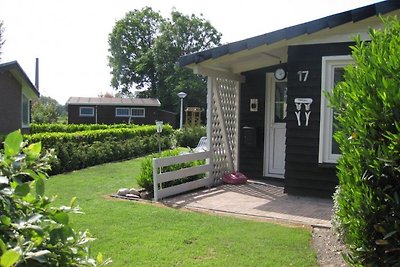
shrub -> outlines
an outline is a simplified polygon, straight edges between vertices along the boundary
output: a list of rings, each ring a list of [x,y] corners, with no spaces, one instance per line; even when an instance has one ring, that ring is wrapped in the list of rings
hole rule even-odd
[[[48,160],[53,156],[49,154],[41,155],[41,143],[36,143],[28,146],[23,142],[21,133],[17,130],[6,137],[4,145],[4,154],[0,154],[0,262],[0,266],[96,266],[108,264],[109,260],[103,261],[100,253],[97,258],[97,262],[89,257],[89,244],[92,239],[87,231],[83,232],[78,232],[72,228],[69,218],[69,213],[78,213],[79,209],[76,205],[76,200],[72,199],[70,205],[57,208],[50,206],[54,199],[45,196],[45,181],[49,167]]]
[[[206,128],[204,127],[185,127],[187,128],[180,129],[175,132],[176,142],[177,140],[177,146],[186,147],[190,147],[192,148],[196,147],[201,137],[206,136]]]
[[[139,126],[130,128],[115,128],[85,131],[71,132],[38,133],[38,134],[27,135],[26,138],[32,142],[41,142],[45,148],[54,148],[58,161],[51,161],[52,169],[49,174],[55,174],[79,169],[103,163],[131,158],[137,156],[147,154],[158,150],[158,138],[155,134],[156,130],[155,126]],[[171,140],[172,128],[168,125],[164,127],[161,137],[162,148],[166,149],[171,147]]]
[[[356,65],[347,67],[345,73],[345,80],[337,85],[331,97],[331,102],[338,113],[337,120],[340,126],[335,137],[340,146],[342,156],[339,160],[338,167],[339,188],[335,196],[335,215],[336,227],[341,234],[350,251],[346,258],[351,264],[367,266],[398,266],[400,259],[400,136],[400,52],[400,24],[397,18],[389,18],[384,20],[385,27],[382,31],[370,30],[371,42],[361,42],[357,37],[356,44],[352,49]]]
[[[169,150],[163,151],[160,155],[159,153],[155,153],[144,158],[141,165],[141,171],[139,175],[136,179],[138,185],[144,188],[149,192],[153,192],[154,188],[153,177],[153,158],[159,158],[177,156],[181,153],[179,149],[175,149],[173,150]],[[199,161],[185,162],[187,163],[176,164],[164,167],[163,168],[163,172],[168,172],[190,167],[202,165],[206,162],[203,160],[197,160]],[[164,188],[172,186],[199,179],[205,176],[202,174],[183,178],[172,181],[167,182],[162,184],[163,189]]]

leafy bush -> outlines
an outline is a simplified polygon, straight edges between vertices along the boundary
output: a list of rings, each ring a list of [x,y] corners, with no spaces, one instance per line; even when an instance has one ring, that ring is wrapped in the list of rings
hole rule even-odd
[[[192,148],[196,147],[201,137],[206,136],[206,128],[204,127],[185,127],[187,128],[180,129],[175,132],[176,142],[177,140],[177,146],[186,147],[190,147]]]
[[[55,174],[79,169],[103,163],[131,158],[137,156],[146,154],[157,151],[158,147],[158,139],[155,126],[138,126],[130,128],[116,128],[74,132],[70,133],[66,132],[42,133],[27,135],[26,138],[32,142],[41,142],[45,148],[53,148],[59,160],[51,162],[52,169],[49,174]],[[173,130],[169,125],[165,125],[161,137],[161,144],[163,149],[171,148],[171,140],[170,136]]]
[[[97,262],[89,257],[89,244],[92,239],[87,232],[77,232],[72,228],[68,213],[78,213],[79,209],[74,198],[69,206],[51,207],[53,199],[45,196],[45,181],[49,167],[48,161],[53,156],[49,154],[41,155],[41,143],[36,143],[28,146],[23,141],[20,131],[16,131],[6,137],[4,145],[4,154],[0,154],[0,266],[4,267],[15,266],[98,266],[108,264],[109,260],[103,261],[100,253],[97,258]]]
[[[154,187],[153,178],[153,158],[159,158],[177,156],[181,153],[179,149],[175,149],[173,150],[169,150],[163,151],[160,155],[159,153],[155,153],[146,157],[142,162],[141,167],[141,171],[138,177],[136,178],[138,185],[144,188],[149,192],[153,192]],[[169,166],[163,167],[163,172],[168,172],[195,166],[204,165],[205,161],[203,160],[199,160],[195,161],[189,162],[184,163],[171,165]],[[196,175],[189,177],[187,177],[167,182],[162,184],[162,187],[165,188],[172,186],[199,179],[205,176],[202,174],[198,174],[200,175]]]
[[[356,45],[352,48],[356,66],[350,66],[346,68],[344,81],[335,88],[331,97],[331,102],[338,113],[337,119],[340,126],[335,137],[340,146],[342,156],[339,160],[338,167],[339,188],[335,196],[335,215],[336,227],[342,235],[350,251],[346,258],[351,264],[367,266],[399,266],[400,258],[400,125],[400,34],[400,22],[395,18],[384,19],[385,28],[381,31],[375,30],[370,30],[371,42],[361,42],[357,37]]]

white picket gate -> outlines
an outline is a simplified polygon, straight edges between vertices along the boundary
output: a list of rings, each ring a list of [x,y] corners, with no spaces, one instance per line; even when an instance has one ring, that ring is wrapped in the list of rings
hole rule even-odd
[[[213,180],[210,174],[212,170],[212,166],[210,163],[211,151],[205,151],[203,152],[193,153],[170,157],[160,158],[153,158],[153,172],[154,194],[154,201],[170,196],[202,187],[209,187],[213,185]],[[163,173],[162,168],[171,165],[194,161],[197,160],[206,160],[206,164],[177,170]],[[194,175],[202,174],[202,172],[206,174],[204,178],[165,188],[162,188],[162,183],[175,180]]]

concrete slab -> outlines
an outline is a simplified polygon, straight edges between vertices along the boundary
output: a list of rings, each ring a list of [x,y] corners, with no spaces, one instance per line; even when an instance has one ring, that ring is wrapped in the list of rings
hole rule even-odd
[[[165,199],[162,202],[169,206],[194,210],[205,211],[229,214],[239,216],[252,217],[262,219],[269,219],[289,223],[302,224],[312,226],[327,227],[331,227],[331,221],[333,203],[332,200],[308,197],[304,197],[288,195],[283,192],[283,187],[254,181],[250,181],[242,185],[223,185],[213,188],[201,190]]]

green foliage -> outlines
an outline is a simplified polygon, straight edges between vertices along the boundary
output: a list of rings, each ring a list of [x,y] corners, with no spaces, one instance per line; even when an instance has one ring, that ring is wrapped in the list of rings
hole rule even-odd
[[[159,158],[177,156],[180,154],[181,150],[177,149],[172,150],[167,150],[160,153],[155,153],[144,158],[141,165],[141,170],[139,175],[136,179],[138,185],[146,189],[147,191],[152,192],[154,184],[153,181],[153,158]],[[195,166],[204,165],[205,161],[203,160],[199,160],[195,161],[189,162],[167,166],[162,168],[163,172],[168,172]],[[164,188],[203,178],[205,176],[202,174],[193,176],[179,179],[172,181],[167,182],[162,184],[163,189]]]
[[[20,131],[15,131],[6,137],[4,145],[4,154],[0,154],[0,263],[1,267],[18,266],[98,266],[108,264],[109,260],[103,261],[101,254],[97,258],[97,262],[89,257],[89,243],[93,240],[87,232],[78,232],[73,229],[69,220],[69,213],[78,213],[79,209],[76,204],[76,199],[72,199],[69,206],[49,207],[53,200],[45,195],[45,180],[50,167],[48,161],[52,158],[52,154],[47,153],[41,157],[41,143],[30,144],[24,143]]]
[[[122,128],[117,125],[110,125],[105,129],[80,131],[74,132],[44,132],[25,136],[27,139],[33,142],[41,142],[45,148],[53,148],[57,156],[57,160],[51,162],[52,167],[51,174],[55,174],[79,169],[103,163],[125,159],[154,152],[158,150],[158,138],[156,135],[156,126],[135,126]],[[161,145],[163,149],[171,148],[171,140],[170,136],[173,130],[171,126],[165,124],[161,138]],[[80,126],[71,125],[72,129],[80,128]],[[56,124],[54,128],[49,125],[48,129],[53,129],[59,126]]]
[[[400,177],[400,89],[400,22],[395,18],[384,19],[385,26],[383,30],[370,30],[371,42],[363,42],[356,38],[356,45],[352,48],[356,66],[350,66],[346,68],[344,81],[337,85],[330,100],[338,114],[337,119],[340,125],[334,139],[339,143],[342,155],[338,163],[339,188],[335,196],[335,216],[336,226],[342,235],[350,251],[346,258],[351,264],[367,266],[398,266],[400,259],[400,189],[399,185]]]
[[[32,122],[37,123],[54,123],[58,122],[61,118],[63,116],[65,117],[67,113],[65,107],[65,106],[60,105],[56,100],[51,98],[52,97],[41,96],[38,100],[34,101],[32,107]]]
[[[189,94],[185,100],[187,105],[194,106],[206,107],[206,79],[193,74],[190,70],[178,67],[174,64],[180,56],[214,47],[220,43],[221,34],[204,18],[193,15],[187,16],[175,10],[171,11],[171,19],[165,19],[160,14],[149,7],[128,12],[123,19],[117,21],[109,37],[110,54],[109,59],[109,65],[112,70],[112,86],[123,93],[128,93],[132,86],[136,85],[136,89],[149,89],[140,94],[142,96],[159,98],[163,109],[174,111],[178,111],[179,99],[176,94],[182,90]]]
[[[175,132],[175,136],[177,141],[177,146],[195,148],[197,145],[201,137],[206,136],[206,128],[204,127],[187,127],[178,130]]]

